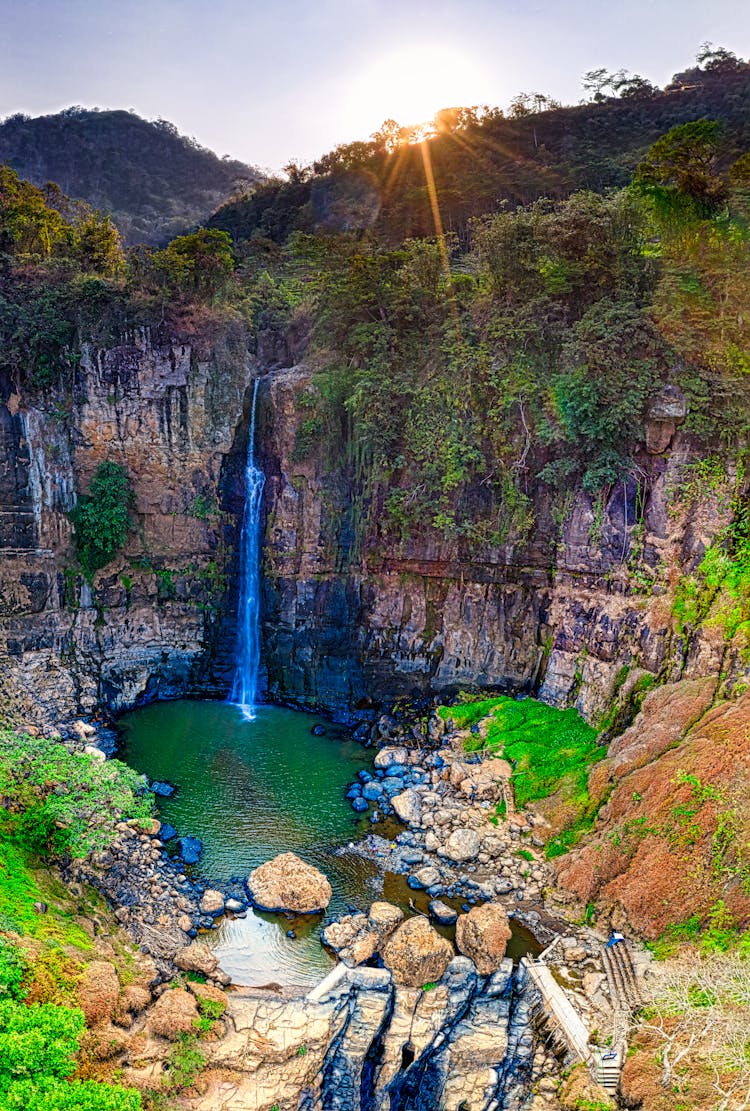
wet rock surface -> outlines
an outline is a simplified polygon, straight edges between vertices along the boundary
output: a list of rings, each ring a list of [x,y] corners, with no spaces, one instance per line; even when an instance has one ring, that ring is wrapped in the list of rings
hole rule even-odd
[[[427,990],[398,985],[385,968],[360,968],[347,970],[303,999],[279,1003],[257,995],[231,995],[226,1017],[229,1034],[211,1050],[206,1092],[187,1101],[190,1111],[213,1111],[218,1106],[225,1111],[269,1111],[273,1105],[317,1111],[407,1111],[433,1111],[464,1106],[474,1111],[502,1108],[517,1111],[526,1105],[532,1083],[557,1074],[555,1057],[535,1050],[530,1028],[536,1002],[535,993],[508,960],[493,977],[480,977],[469,959],[454,956],[437,982]]]

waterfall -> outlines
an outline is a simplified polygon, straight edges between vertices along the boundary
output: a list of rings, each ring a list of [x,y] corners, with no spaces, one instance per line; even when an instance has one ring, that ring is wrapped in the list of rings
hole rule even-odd
[[[256,410],[258,381],[256,377],[253,390],[252,409],[245,477],[246,489],[240,547],[240,581],[236,667],[230,701],[240,706],[245,720],[254,721],[260,659],[260,531],[262,496],[265,479],[263,471],[255,464],[254,449]]]

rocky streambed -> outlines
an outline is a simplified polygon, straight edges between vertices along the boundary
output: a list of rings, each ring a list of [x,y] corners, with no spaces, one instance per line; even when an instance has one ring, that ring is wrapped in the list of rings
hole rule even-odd
[[[145,831],[120,822],[113,845],[68,870],[69,883],[93,882],[117,908],[116,916],[154,961],[159,972],[158,996],[179,1004],[184,991],[173,983],[175,975],[197,975],[222,996],[221,1035],[206,1045],[207,1067],[186,1105],[193,1111],[292,1111],[401,1111],[460,1107],[468,1111],[559,1109],[562,1068],[573,1060],[564,1039],[550,1035],[538,986],[519,957],[518,923],[531,929],[535,938],[523,942],[521,952],[534,951],[558,938],[553,971],[591,1028],[606,1029],[614,1008],[602,966],[600,941],[591,931],[565,923],[544,904],[553,881],[533,814],[516,813],[509,785],[511,769],[503,760],[465,755],[461,733],[445,733],[432,717],[428,737],[406,745],[400,731],[374,723],[377,751],[372,760],[359,748],[359,774],[340,788],[343,806],[350,808],[352,840],[332,839],[317,860],[358,859],[367,864],[371,896],[351,906],[338,902],[325,875],[289,852],[223,884],[197,880],[181,858],[166,854],[159,821]],[[220,966],[220,934],[262,910],[295,914],[294,920],[269,919],[277,935],[293,935],[304,921],[320,923],[330,972],[315,987],[247,986]],[[158,1060],[149,1066],[158,1080]]]

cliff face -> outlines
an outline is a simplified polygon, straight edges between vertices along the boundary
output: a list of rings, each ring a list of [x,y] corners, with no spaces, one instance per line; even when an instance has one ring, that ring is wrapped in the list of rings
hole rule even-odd
[[[670,591],[679,575],[694,569],[724,521],[717,499],[710,498],[675,516],[672,509],[681,468],[690,458],[690,444],[678,431],[683,414],[677,398],[660,398],[653,406],[638,461],[639,474],[614,488],[606,504],[597,507],[584,491],[571,491],[564,521],[556,520],[546,485],[531,480],[535,525],[524,546],[481,549],[468,558],[459,546],[423,536],[386,548],[372,536],[364,538],[359,559],[348,564],[354,534],[348,512],[352,497],[343,471],[329,471],[323,450],[314,450],[300,460],[294,444],[305,414],[304,395],[309,386],[310,373],[303,367],[272,372],[262,383],[264,443],[267,470],[266,589],[265,641],[270,691],[277,697],[340,711],[387,696],[486,686],[538,692],[553,704],[574,701],[589,718],[596,719],[621,681],[624,665],[673,678],[732,672],[740,666],[717,628],[703,628],[689,640],[675,632]]]
[[[206,655],[207,644],[217,642],[225,602],[227,545],[233,538],[234,514],[222,512],[222,501],[236,510],[231,460],[242,453],[243,405],[252,370],[242,329],[230,325],[179,341],[159,331],[134,333],[106,351],[85,348],[73,388],[29,402],[5,386],[0,407],[0,682],[4,703],[12,714],[45,724],[103,706],[116,710],[148,697],[171,697],[190,689],[213,689],[217,682]],[[136,494],[135,521],[125,552],[95,577],[93,588],[75,571],[69,511],[77,490],[85,489],[97,465],[106,458],[126,466]]]
[[[717,498],[701,499],[688,514],[671,515],[678,473],[691,452],[675,417],[655,408],[638,462],[640,475],[615,488],[601,508],[582,492],[571,493],[564,521],[553,511],[547,486],[530,478],[535,525],[524,545],[466,551],[426,533],[399,545],[366,535],[356,553],[351,490],[343,465],[330,468],[322,445],[303,456],[296,448],[311,374],[301,366],[267,372],[259,392],[259,457],[265,470],[264,654],[271,696],[348,716],[352,710],[397,696],[483,686],[538,692],[552,702],[574,701],[591,720],[599,717],[628,665],[631,684],[643,669],[669,679],[721,673],[731,679],[741,667],[718,627],[704,626],[689,640],[675,633],[670,590],[679,575],[694,568],[724,521]],[[236,606],[235,543],[243,505],[242,479],[249,423],[250,384],[258,370],[240,325],[225,320],[181,336],[162,330],[132,334],[106,350],[85,348],[73,388],[30,401],[0,383],[0,693],[10,712],[45,725],[98,708],[118,710],[152,698],[225,693],[230,680]],[[68,510],[105,458],[126,466],[136,494],[136,520],[125,551],[89,585],[76,571]]]

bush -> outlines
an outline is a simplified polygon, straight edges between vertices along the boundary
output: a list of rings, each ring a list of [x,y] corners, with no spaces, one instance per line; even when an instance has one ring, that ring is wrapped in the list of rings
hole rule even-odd
[[[0,937],[0,1000],[9,998],[18,1000],[23,994],[21,985],[26,971],[26,963],[20,950],[5,938]]]
[[[134,502],[133,494],[126,471],[120,464],[107,461],[99,465],[92,480],[86,495],[81,496],[71,515],[75,530],[75,538],[80,564],[89,578],[99,569],[107,565],[124,545],[131,522],[130,511]]]
[[[0,1000],[0,1111],[139,1111],[141,1103],[140,1095],[134,1091],[89,1081],[65,1082],[75,1069],[75,1058],[85,1026],[84,1016],[80,1009],[45,1004],[26,1006],[11,1000]]]
[[[7,732],[0,734],[0,793],[7,797],[13,810],[20,815],[19,830],[22,840],[37,852],[84,856],[94,849],[103,847],[112,839],[114,823],[122,819],[150,820],[153,801],[145,790],[144,779],[133,770],[115,759],[102,763],[85,754],[72,753],[61,744],[45,738],[31,738]]]

